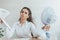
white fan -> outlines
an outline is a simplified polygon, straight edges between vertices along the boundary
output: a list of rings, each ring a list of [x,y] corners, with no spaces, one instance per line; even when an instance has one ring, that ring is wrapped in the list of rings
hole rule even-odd
[[[10,14],[11,13],[7,10],[2,8],[0,8],[0,18],[4,18]]]
[[[56,20],[56,16],[53,8],[49,7],[48,7],[44,9],[41,15],[41,20],[44,25],[47,25],[55,22]]]
[[[9,25],[8,25],[4,19],[6,17],[11,13],[7,10],[2,8],[0,8],[0,17],[5,24],[5,25],[11,29]]]

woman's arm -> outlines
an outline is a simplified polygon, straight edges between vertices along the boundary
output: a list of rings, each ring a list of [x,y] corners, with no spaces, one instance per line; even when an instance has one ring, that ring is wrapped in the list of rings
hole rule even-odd
[[[33,37],[37,37],[37,32],[36,34],[37,31],[35,25],[32,23],[30,23],[30,25],[31,33]]]
[[[36,37],[40,39],[44,39],[45,40],[46,38],[46,37],[42,30],[39,31],[39,29],[38,31],[34,24],[31,24],[31,31],[33,35],[33,37]]]

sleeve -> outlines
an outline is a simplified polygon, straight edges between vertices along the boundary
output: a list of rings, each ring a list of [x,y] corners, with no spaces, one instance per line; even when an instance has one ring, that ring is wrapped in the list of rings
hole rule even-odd
[[[7,26],[6,31],[6,38],[12,38],[14,34],[15,30],[15,24],[9,29]]]
[[[36,31],[37,33],[35,25],[33,23],[29,23],[31,24],[30,27],[33,37],[36,37],[37,35],[37,34]]]
[[[42,30],[39,31],[32,22],[31,24],[31,31],[33,35],[33,37],[38,37],[40,39],[44,39],[45,40],[46,38],[46,36]]]
[[[41,28],[38,33],[39,37],[38,38],[42,40],[46,40],[46,34],[45,33]]]

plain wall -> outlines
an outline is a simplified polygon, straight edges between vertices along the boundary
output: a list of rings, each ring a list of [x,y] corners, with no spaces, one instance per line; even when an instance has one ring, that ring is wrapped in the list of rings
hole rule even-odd
[[[54,33],[58,36],[58,40],[60,40],[60,34],[59,36],[60,32],[60,14],[59,16],[60,12],[60,0],[0,0],[0,8],[2,8],[6,9],[10,11],[10,15],[9,16],[5,18],[5,20],[11,27],[14,23],[15,22],[19,19],[19,13],[22,7],[26,6],[30,8],[32,12],[32,14],[34,21],[36,24],[38,29],[40,29],[43,25],[41,21],[41,13],[42,13],[44,8],[49,7],[50,7],[54,8],[55,12],[55,13],[57,16],[57,21],[53,24],[51,24],[51,29],[52,33]]]

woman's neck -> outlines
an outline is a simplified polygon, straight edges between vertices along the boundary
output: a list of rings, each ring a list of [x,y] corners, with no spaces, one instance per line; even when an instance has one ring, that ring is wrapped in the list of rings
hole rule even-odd
[[[26,21],[26,19],[21,19],[20,22],[22,26]]]

